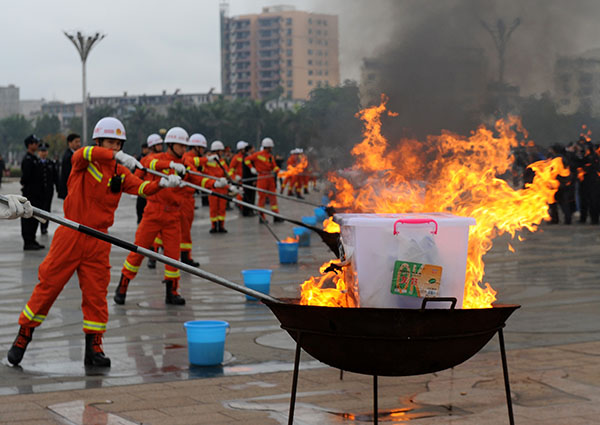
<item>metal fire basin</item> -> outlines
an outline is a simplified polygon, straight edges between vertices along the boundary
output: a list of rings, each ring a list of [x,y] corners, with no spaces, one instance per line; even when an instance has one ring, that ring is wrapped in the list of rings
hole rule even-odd
[[[299,299],[282,299],[283,303],[275,303],[263,300],[279,320],[283,329],[310,355],[329,366],[356,373],[379,376],[406,376],[430,373],[447,369],[464,362],[478,352],[504,326],[507,319],[520,305],[496,305],[492,308],[482,309],[395,309],[373,308],[342,308],[299,305]]]

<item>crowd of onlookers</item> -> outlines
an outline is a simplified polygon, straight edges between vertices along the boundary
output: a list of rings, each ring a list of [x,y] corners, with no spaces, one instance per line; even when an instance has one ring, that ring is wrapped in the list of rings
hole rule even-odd
[[[532,143],[526,146],[517,148],[513,152],[514,157],[513,168],[513,186],[522,187],[533,180],[534,172],[527,166],[532,163],[543,159],[561,157],[564,167],[569,168],[570,174],[565,177],[558,176],[560,186],[555,195],[555,203],[550,205],[551,223],[556,224],[560,222],[559,215],[559,209],[562,214],[565,224],[572,224],[573,216],[577,213],[579,222],[586,223],[589,217],[591,224],[599,224],[600,212],[600,148],[598,144],[594,144],[586,136],[581,136],[578,140],[565,145],[555,144],[546,150],[538,147]]]

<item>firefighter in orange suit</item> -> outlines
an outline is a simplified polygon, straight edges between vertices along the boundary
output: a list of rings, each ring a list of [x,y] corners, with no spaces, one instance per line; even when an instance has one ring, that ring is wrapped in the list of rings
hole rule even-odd
[[[191,253],[193,246],[191,236],[191,229],[194,217],[195,207],[195,189],[187,187],[183,188],[185,195],[182,200],[181,209],[181,234],[180,253],[182,262],[197,268],[200,264],[193,260]],[[207,160],[203,155],[207,145],[206,137],[199,133],[195,133],[190,136],[188,143],[189,148],[182,158],[184,164],[187,170],[199,171]]]
[[[236,153],[232,158],[230,164],[230,174],[234,181],[237,182],[241,181],[243,172],[244,151],[248,144],[247,142],[241,140],[236,143]]]
[[[106,329],[108,314],[106,299],[110,276],[110,244],[74,230],[61,226],[55,232],[48,254],[40,265],[38,275],[39,281],[19,317],[20,331],[8,354],[8,361],[14,365],[19,364],[31,339],[33,330],[43,322],[57,297],[73,274],[77,272],[82,293],[83,330],[85,334],[85,352],[84,365],[89,366],[110,367],[110,359],[105,356],[102,347],[102,336]],[[93,139],[97,145],[78,149],[72,156],[72,169],[67,183],[68,193],[63,205],[66,218],[104,232],[113,224],[114,212],[118,205],[122,192],[144,196],[158,193],[160,188],[179,185],[180,178],[163,178],[153,182],[143,181],[130,172],[128,168],[141,167],[140,163],[133,157],[121,151],[126,138],[124,126],[117,118],[107,117],[99,120],[94,129]]]
[[[244,162],[251,170],[252,174],[258,175],[257,184],[257,188],[263,189],[274,192],[277,190],[276,185],[276,175],[280,169],[277,165],[271,152],[274,146],[274,142],[271,138],[265,137],[261,143],[261,150],[247,157]],[[272,212],[279,213],[279,209],[276,196],[268,194],[262,192],[258,192],[258,207],[264,207],[268,198]],[[261,224],[265,218],[263,212],[259,215]],[[280,222],[284,220],[276,216],[273,222]]]
[[[162,238],[164,255],[175,260],[179,259],[181,235],[180,210],[183,196],[187,196],[181,187],[165,189],[154,197],[149,199],[142,219],[136,232],[135,244],[144,248],[149,248],[160,232]],[[165,143],[168,147],[166,152],[147,156],[141,159],[144,167],[170,175],[177,173],[184,175],[186,168],[182,162],[182,157],[185,152],[189,137],[186,131],[180,127],[172,127],[165,136]],[[141,254],[131,252],[127,257],[123,265],[121,277],[115,292],[114,301],[118,304],[124,304],[129,283],[135,278],[143,259]],[[165,304],[185,305],[185,299],[178,293],[180,276],[179,270],[169,265],[165,265],[163,282],[166,289]],[[148,181],[155,181],[158,177],[139,169],[136,173]],[[211,181],[205,183],[204,187],[209,187],[221,185],[226,187],[226,182],[217,182]],[[186,179],[196,183],[193,176],[187,174]]]
[[[207,156],[207,161],[203,168],[203,172],[208,175],[218,178],[226,178],[229,174],[229,170],[224,158],[222,158],[224,151],[224,146],[222,142],[217,140],[211,143],[211,151]],[[227,200],[213,195],[209,196],[209,205],[211,226],[210,233],[228,233],[224,226],[226,212]],[[236,195],[240,193],[237,188],[224,186],[220,188],[215,189],[214,192],[227,195],[229,189]]]

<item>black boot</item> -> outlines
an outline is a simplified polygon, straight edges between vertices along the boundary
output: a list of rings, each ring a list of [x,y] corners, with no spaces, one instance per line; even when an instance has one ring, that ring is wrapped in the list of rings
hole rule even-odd
[[[166,280],[162,282],[165,283],[166,289],[166,295],[165,302],[166,304],[181,305],[185,305],[185,299],[179,295],[177,291],[178,287],[178,280],[175,281],[171,280]]]
[[[115,292],[114,299],[115,303],[121,305],[125,304],[126,294],[130,280],[122,274],[121,275],[120,280]]]
[[[228,232],[224,227],[224,221],[218,221],[217,224],[218,228],[218,232],[221,233],[228,233]]]
[[[218,233],[217,222],[215,222],[213,221],[211,226],[211,230],[210,228],[209,233]]]
[[[111,363],[110,358],[106,357],[103,351],[102,346],[102,333],[90,333],[85,335],[85,353],[84,364],[85,366],[104,367],[110,367]]]
[[[201,264],[200,263],[193,260],[190,256],[190,252],[188,251],[181,251],[181,262],[182,262],[193,267],[197,267]]]
[[[21,361],[23,357],[27,347],[32,338],[32,335],[35,328],[31,327],[27,327],[21,326],[19,330],[18,334],[12,346],[9,350],[7,356],[9,362],[14,365],[18,365]]]

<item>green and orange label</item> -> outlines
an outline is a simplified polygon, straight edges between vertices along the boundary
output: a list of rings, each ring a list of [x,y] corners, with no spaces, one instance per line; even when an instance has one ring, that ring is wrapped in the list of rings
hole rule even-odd
[[[391,287],[391,293],[401,295],[416,297],[436,297],[438,296],[442,273],[442,267],[435,265],[417,263],[405,261],[396,261],[395,263]]]

